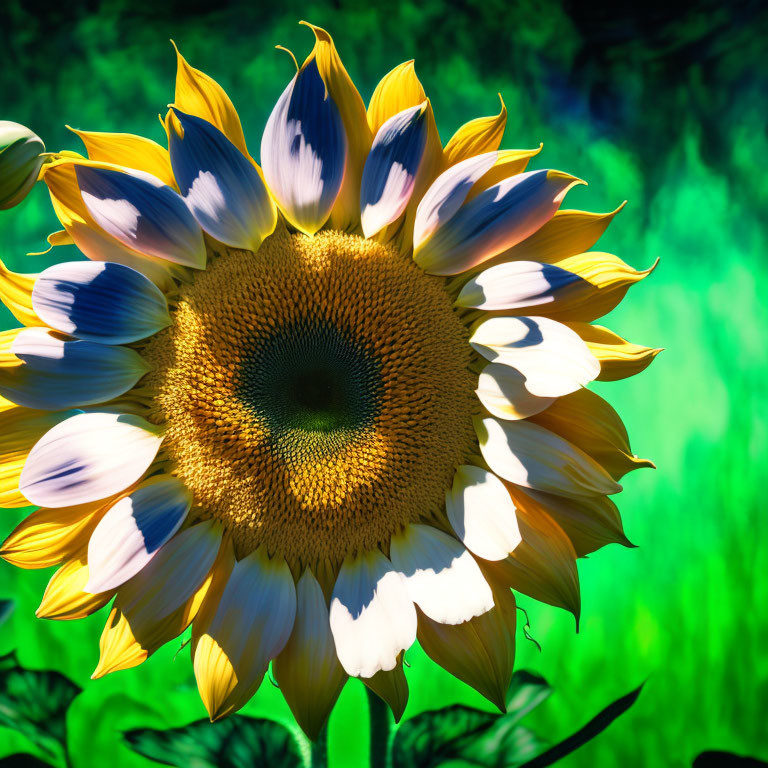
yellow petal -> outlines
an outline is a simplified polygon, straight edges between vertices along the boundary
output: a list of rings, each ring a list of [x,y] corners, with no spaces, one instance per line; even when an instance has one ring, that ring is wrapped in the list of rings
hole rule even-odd
[[[501,584],[548,604],[564,608],[574,614],[578,626],[580,611],[580,591],[575,551],[572,543],[560,526],[541,507],[532,505],[528,497],[521,493],[517,493],[515,486],[507,485],[516,507],[522,542],[506,560],[484,563],[484,567]]]
[[[545,224],[531,236],[500,254],[492,260],[483,264],[482,268],[513,260],[525,260],[546,263],[554,263],[571,256],[589,251],[600,238],[617,213],[625,206],[624,202],[616,210],[604,214],[575,210],[560,210]]]
[[[315,59],[319,73],[333,102],[336,106],[343,122],[347,140],[347,157],[343,182],[330,216],[329,225],[332,229],[345,230],[358,228],[360,221],[360,187],[363,168],[372,142],[371,130],[368,124],[364,102],[342,63],[330,34],[326,30],[306,22],[300,22],[312,30],[316,39],[314,49],[303,66]]]
[[[146,172],[156,177],[171,187],[175,187],[175,181],[171,168],[169,154],[165,148],[151,140],[140,136],[124,133],[89,132],[69,128],[80,137],[85,146],[90,160],[104,162]]]
[[[49,582],[40,605],[36,612],[38,618],[65,620],[83,618],[95,612],[108,603],[114,594],[114,590],[98,594],[93,594],[82,591],[89,578],[85,552],[79,557],[75,557],[58,569]]]
[[[655,467],[652,462],[637,457],[632,454],[626,429],[616,411],[601,397],[587,389],[582,389],[560,398],[545,410],[533,416],[529,420],[554,432],[567,439],[602,465],[616,481],[629,471],[643,467]]]
[[[31,292],[38,274],[21,274],[11,271],[0,259],[0,299],[19,322],[26,326],[41,326],[45,325],[36,314],[32,307]]]
[[[444,152],[444,168],[449,167],[465,159],[498,149],[502,140],[507,120],[507,111],[503,99],[499,93],[501,108],[498,115],[473,119],[459,128],[446,145]]]
[[[540,153],[544,144],[540,144],[538,148],[521,150],[502,150],[498,152],[497,159],[488,171],[480,177],[472,187],[467,195],[465,202],[469,202],[482,192],[510,177],[523,172],[526,168],[530,159]],[[585,183],[572,176],[574,183]]]
[[[411,250],[413,239],[413,225],[418,204],[426,191],[443,169],[443,152],[431,104],[415,72],[413,60],[397,66],[379,82],[370,101],[367,114],[369,126],[374,137],[383,123],[391,117],[404,110],[421,104],[427,99],[427,138],[420,166],[414,181],[414,188],[406,210],[398,219],[382,231],[377,238],[385,241],[394,240],[396,246],[403,252]]]
[[[100,658],[98,664],[91,677],[95,679],[115,671],[131,668],[139,665],[161,647],[180,635],[190,624],[198,612],[212,580],[212,572],[191,598],[170,614],[160,619],[153,619],[143,615],[140,604],[132,605],[129,610],[122,605],[119,590],[112,610],[104,628],[100,641]]]
[[[305,571],[297,585],[297,608],[296,619],[291,637],[283,650],[273,662],[273,671],[276,680],[297,722],[311,740],[317,739],[348,677],[339,663],[329,624],[329,611],[323,591],[311,571]]]
[[[409,690],[403,667],[403,655],[401,651],[396,667],[391,670],[377,672],[372,678],[360,678],[366,686],[388,704],[393,714],[396,723],[400,721],[408,702]]]
[[[516,607],[514,597],[508,588],[494,584],[492,576],[489,580],[493,589],[495,605],[493,609],[464,623],[457,625],[447,625],[434,622],[419,611],[417,636],[420,644],[430,658],[456,677],[474,688],[501,710],[505,711],[505,695],[512,677],[515,647]]]
[[[527,496],[526,505],[531,509],[540,509],[552,517],[565,532],[572,543],[578,557],[583,557],[611,543],[616,543],[629,547],[635,546],[626,538],[619,512],[614,502],[608,497],[599,497],[571,499],[528,489],[516,488],[515,494]]]
[[[633,376],[645,370],[662,350],[661,348],[650,348],[628,342],[617,334],[602,326],[583,323],[570,322],[566,324],[570,327],[585,341],[591,352],[599,361],[601,365],[601,372],[596,380],[603,381],[614,381]]]
[[[29,506],[30,502],[19,492],[19,481],[22,469],[29,453],[34,445],[47,431],[67,417],[72,412],[58,412],[40,411],[17,406],[0,411],[0,433],[3,437],[0,447],[0,507],[12,508]]]
[[[214,80],[202,72],[190,66],[173,43],[177,54],[177,71],[174,104],[181,111],[207,120],[221,131],[244,155],[248,154],[240,119],[230,99],[222,87]]]
[[[49,246],[46,250],[39,252],[31,252],[26,255],[30,256],[38,256],[45,255],[51,251],[55,246],[70,245],[74,245],[72,238],[66,230],[60,230],[50,234],[47,238]]]
[[[86,546],[92,531],[98,523],[103,513],[111,506],[114,499],[65,508],[49,509],[41,509],[31,514],[18,525],[2,545],[0,556],[8,562],[21,568],[41,568],[53,566],[71,558]]]

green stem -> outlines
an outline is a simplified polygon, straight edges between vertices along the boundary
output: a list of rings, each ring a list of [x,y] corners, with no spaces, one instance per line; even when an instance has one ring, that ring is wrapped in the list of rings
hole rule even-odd
[[[388,706],[381,698],[368,688],[366,688],[368,698],[370,727],[370,768],[389,768],[390,716]]]
[[[324,725],[316,741],[310,743],[310,768],[327,768],[327,725]]]

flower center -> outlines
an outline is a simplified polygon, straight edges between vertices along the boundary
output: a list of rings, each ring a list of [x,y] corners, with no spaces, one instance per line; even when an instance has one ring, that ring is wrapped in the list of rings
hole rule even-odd
[[[472,420],[476,406],[467,330],[454,312],[441,279],[426,275],[408,257],[383,244],[336,232],[323,232],[311,238],[279,230],[254,253],[231,250],[211,254],[207,271],[196,274],[193,284],[181,287],[171,327],[151,339],[141,353],[153,366],[148,383],[156,393],[155,421],[166,424],[165,453],[195,497],[195,515],[218,517],[231,533],[239,556],[265,542],[270,552],[281,552],[293,566],[335,567],[348,554],[381,546],[386,552],[390,537],[407,523],[443,519],[444,496],[457,466],[467,459],[475,442]]]

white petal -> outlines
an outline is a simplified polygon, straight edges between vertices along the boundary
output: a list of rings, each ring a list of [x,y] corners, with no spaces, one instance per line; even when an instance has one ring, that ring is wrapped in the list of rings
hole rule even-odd
[[[49,430],[33,447],[22,470],[19,487],[21,492],[33,505],[56,508],[96,501],[120,492],[141,478],[154,460],[163,438],[160,428],[135,415],[100,412],[76,414]]]
[[[0,369],[0,394],[15,403],[31,408],[46,410],[57,410],[105,402],[122,394],[133,387],[150,368],[137,352],[131,349],[72,339],[64,339],[46,328],[34,327],[22,330],[12,342],[10,350],[23,364]]]
[[[145,567],[182,524],[191,506],[191,495],[182,482],[173,476],[161,476],[142,483],[136,490],[113,505],[99,522],[91,536],[88,547],[89,581],[83,590],[95,594],[118,587]]]
[[[430,236],[414,248],[414,259],[419,266],[430,274],[451,275],[460,273],[478,265],[520,242],[538,230],[556,213],[568,189],[581,181],[560,171],[540,170],[514,175],[483,191],[464,205],[449,219],[438,226]]]
[[[508,365],[497,363],[490,363],[483,369],[478,378],[478,386],[476,393],[482,404],[490,413],[498,418],[513,420],[527,418],[548,408],[557,399],[553,397],[541,397],[530,392],[528,388],[528,382],[521,371]]]
[[[474,420],[482,455],[492,471],[504,479],[527,488],[549,492],[561,496],[577,498],[612,494],[621,491],[621,486],[613,480],[603,468],[581,450],[552,432],[528,421],[500,421],[489,417]]]
[[[360,203],[362,228],[365,237],[371,237],[398,218],[406,208],[414,188],[415,180],[425,150],[427,135],[426,102],[402,111],[389,118],[377,132],[364,167],[361,184]]]
[[[529,393],[538,397],[559,397],[575,391],[596,378],[600,371],[599,361],[592,355],[584,341],[572,330],[563,324],[548,318],[536,317],[493,317],[478,324],[474,329],[470,338],[470,345],[488,360],[516,368],[525,377],[525,387]]]
[[[402,577],[392,569],[391,563],[378,551],[371,551],[346,560],[341,567],[333,592],[330,610],[330,624],[340,663],[350,676],[371,677],[379,671],[389,671],[395,668],[400,652],[410,647],[415,640],[417,623],[415,609]]]
[[[456,301],[458,306],[491,311],[539,306],[554,302],[568,287],[582,280],[579,276],[557,266],[528,261],[514,261],[490,267],[469,280],[463,287]]]
[[[37,277],[32,292],[32,308],[46,324],[57,330],[86,340],[108,344],[123,344],[137,341],[153,334],[171,323],[165,296],[147,277],[133,269],[115,262],[62,262],[45,270]]]
[[[103,230],[123,244],[141,253],[199,269],[205,268],[206,250],[201,229],[181,197],[174,190],[148,174],[136,171],[128,172],[82,165],[76,165],[76,174],[83,201],[94,220]]]
[[[345,170],[347,141],[340,114],[329,94],[314,59],[298,72],[279,99],[266,125],[261,146],[261,157],[264,175],[270,190],[287,219],[298,229],[308,234],[314,234],[327,220],[340,189]]]
[[[459,209],[473,186],[485,173],[491,169],[498,159],[498,152],[494,151],[466,159],[454,165],[439,176],[429,188],[418,205],[414,225],[414,250],[426,241],[432,233],[450,219]]]
[[[412,599],[428,617],[440,623],[453,625],[462,623],[490,610],[495,605],[492,592],[477,563],[461,542],[445,533],[427,525],[408,525],[403,532],[392,539],[390,556],[393,565],[402,575]]]
[[[183,137],[171,128],[169,152],[174,174],[181,193],[201,227],[217,239],[233,247],[256,251],[264,238],[273,232],[277,219],[276,209],[256,168],[220,130],[207,121],[172,108],[181,125]]]
[[[129,613],[139,626],[144,622],[159,621],[172,613],[193,596],[211,570],[221,545],[222,533],[221,525],[213,519],[190,526],[176,534],[163,546],[145,567],[119,589],[116,602],[116,606]]]
[[[446,512],[453,529],[468,549],[480,557],[492,561],[505,559],[521,543],[521,538],[515,506],[506,488],[496,475],[477,466],[463,465],[458,468],[451,490],[446,493]]]

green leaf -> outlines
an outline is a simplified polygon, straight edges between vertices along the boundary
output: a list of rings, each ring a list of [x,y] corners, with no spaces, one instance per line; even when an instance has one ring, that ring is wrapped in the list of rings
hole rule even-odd
[[[498,719],[497,715],[461,705],[455,705],[441,710],[427,711],[403,723],[396,733],[392,748],[392,760],[393,768],[434,768],[450,760],[459,760],[464,758],[465,748],[473,738],[492,726]]]
[[[506,695],[506,718],[510,718],[514,723],[518,722],[537,706],[550,696],[552,689],[543,677],[525,670],[514,671],[511,682]]]
[[[10,616],[13,610],[14,604],[12,600],[0,600],[0,625],[4,623]]]
[[[212,724],[207,720],[200,720],[182,727],[164,730],[138,729],[126,732],[123,737],[132,750],[156,762],[183,768],[252,768],[263,765],[272,768],[299,768],[304,764],[296,742],[290,731],[281,724],[271,720],[236,715]]]
[[[59,672],[31,670],[19,667],[15,653],[0,657],[0,724],[15,730],[28,738],[42,750],[52,755],[65,748],[66,738],[66,712],[72,702],[82,689]]]
[[[610,704],[578,731],[566,739],[552,747],[537,757],[524,764],[523,768],[543,768],[551,765],[593,739],[633,705],[639,696],[643,686],[641,686]]]

